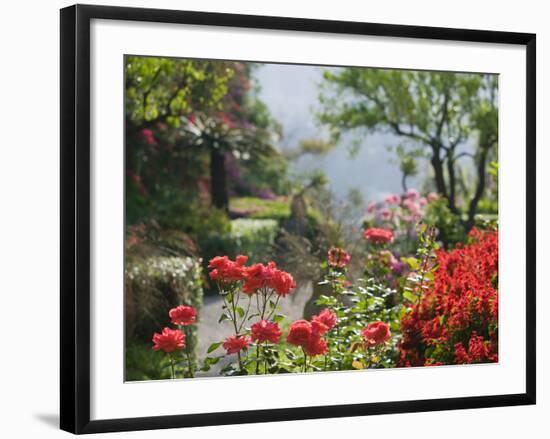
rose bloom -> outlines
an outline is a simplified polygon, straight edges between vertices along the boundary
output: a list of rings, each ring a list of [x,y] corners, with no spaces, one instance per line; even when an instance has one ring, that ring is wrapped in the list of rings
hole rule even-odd
[[[209,274],[211,279],[226,283],[231,283],[245,280],[246,272],[246,267],[244,266],[249,257],[242,255],[237,256],[235,261],[230,260],[227,256],[217,256],[210,260],[208,268],[212,269]]]
[[[249,343],[248,339],[244,336],[237,337],[235,336],[229,336],[224,342],[222,346],[226,351],[228,355],[237,353],[244,349],[247,349]]]
[[[323,355],[327,353],[328,349],[327,344],[325,340],[318,336],[312,336],[308,341],[303,347],[305,354],[309,356]]]
[[[337,268],[343,268],[349,264],[351,257],[344,249],[335,247],[331,247],[328,252],[328,262],[329,266]]]
[[[181,349],[185,346],[185,334],[181,331],[177,329],[175,330],[165,327],[161,333],[155,333],[152,340],[154,344],[153,349],[156,351],[162,350],[167,353],[170,353],[176,350]]]
[[[173,324],[178,325],[186,326],[195,323],[197,313],[196,309],[190,306],[182,306],[184,305],[171,309],[169,312],[169,316]]]
[[[311,320],[312,320],[312,324],[317,323],[321,325],[327,329],[320,332],[322,334],[330,330],[336,325],[337,321],[337,317],[335,313],[329,309],[323,309],[318,315],[314,315]]]
[[[379,228],[370,228],[364,231],[364,237],[370,242],[374,244],[383,244],[388,243],[393,241],[394,236],[392,231],[387,229]]]
[[[270,282],[270,286],[275,292],[278,296],[284,297],[289,294],[292,290],[296,288],[296,284],[291,274],[287,272],[279,270],[276,271]]]
[[[383,344],[391,338],[391,334],[389,325],[383,322],[379,321],[379,322],[370,323],[362,332],[364,338],[368,346],[373,346]]]
[[[251,337],[252,341],[260,343],[263,342],[268,341],[272,343],[278,343],[279,340],[282,334],[281,330],[278,324],[276,323],[269,322],[265,320],[260,321],[255,323],[251,326]]]
[[[281,270],[277,269],[275,262],[272,261],[265,265],[259,263],[251,266],[246,269],[246,281],[243,287],[243,291],[247,294],[253,294],[258,290],[262,288],[271,288],[279,296],[284,297],[290,293],[296,286],[295,282],[291,274]]]
[[[312,327],[311,323],[305,320],[297,320],[291,324],[287,337],[287,342],[292,345],[299,346],[303,346],[308,343],[312,335]]]

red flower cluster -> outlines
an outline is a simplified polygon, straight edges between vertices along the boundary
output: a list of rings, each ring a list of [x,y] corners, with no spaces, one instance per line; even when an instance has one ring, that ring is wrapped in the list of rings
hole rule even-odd
[[[232,283],[245,280],[247,271],[245,265],[248,259],[248,256],[238,255],[235,261],[230,260],[228,256],[217,256],[210,260],[208,268],[212,269],[209,274],[211,279],[224,283]]]
[[[388,324],[380,321],[369,324],[362,332],[363,337],[367,346],[375,346],[379,345],[384,344],[391,338],[390,328]]]
[[[247,294],[253,294],[262,288],[268,288],[274,290],[278,296],[285,297],[297,286],[291,274],[278,269],[275,262],[271,261],[266,265],[259,263],[246,267],[248,256],[239,255],[234,262],[226,256],[217,256],[211,260],[208,266],[211,270],[209,274],[211,279],[221,283],[228,284],[243,281],[243,291]]]
[[[188,306],[182,306],[184,305],[171,309],[169,312],[169,316],[173,324],[183,326],[195,324],[197,312],[195,308]]]
[[[482,232],[474,228],[469,234],[470,242],[467,246],[458,246],[450,252],[440,250],[437,255],[438,268],[435,273],[435,279],[431,288],[424,292],[419,303],[415,304],[401,320],[403,338],[399,346],[400,355],[398,366],[416,366],[438,364],[455,364],[489,362],[498,362],[498,233],[491,231]]]
[[[379,228],[370,228],[365,230],[364,236],[370,243],[375,244],[384,244],[392,242],[394,238],[394,233],[390,230]]]
[[[264,288],[269,288],[275,291],[277,295],[284,297],[290,293],[296,286],[295,282],[291,274],[277,268],[275,262],[271,261],[266,265],[260,263],[252,265],[246,269],[246,280],[243,286],[243,291],[247,294],[253,294],[258,290]]]
[[[255,323],[251,326],[251,337],[252,341],[260,343],[267,341],[273,343],[278,343],[280,338],[282,334],[281,330],[278,324],[276,323],[269,322],[265,320],[260,321]]]
[[[304,320],[298,320],[291,324],[286,340],[290,344],[302,347],[306,355],[310,356],[323,355],[328,352],[328,347],[327,343],[321,336],[330,330],[336,325],[336,315],[330,309],[324,309],[319,315],[313,316],[311,322]]]
[[[245,336],[229,336],[224,342],[222,346],[226,351],[227,355],[237,353],[244,349],[248,349],[249,339]]]
[[[335,268],[344,268],[349,264],[351,257],[344,249],[335,247],[331,247],[328,252],[328,266]]]
[[[154,344],[153,349],[156,351],[161,350],[168,353],[181,349],[185,347],[185,334],[181,331],[177,329],[175,330],[165,327],[161,333],[155,333],[152,340]]]

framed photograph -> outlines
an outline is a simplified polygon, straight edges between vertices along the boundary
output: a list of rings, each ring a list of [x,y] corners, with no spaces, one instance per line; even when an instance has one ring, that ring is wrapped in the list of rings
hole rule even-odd
[[[61,10],[61,428],[74,433],[87,433],[535,404],[535,43],[534,34],[164,10],[75,5]]]

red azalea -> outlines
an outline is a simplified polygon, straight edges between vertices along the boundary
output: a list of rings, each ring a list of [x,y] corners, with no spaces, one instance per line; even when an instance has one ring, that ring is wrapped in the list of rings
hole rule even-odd
[[[328,352],[328,348],[327,344],[325,340],[318,336],[311,336],[306,344],[303,345],[303,348],[306,355],[310,356],[323,355]]]
[[[344,268],[349,264],[351,257],[344,249],[335,247],[331,247],[328,252],[328,262],[329,266],[336,268]]]
[[[441,250],[436,253],[438,267],[434,274],[434,280],[424,292],[420,302],[412,306],[401,320],[402,339],[399,343],[399,366],[422,366],[429,360],[423,357],[427,347],[434,347],[431,361],[440,361],[446,364],[459,364],[498,361],[498,231],[481,231],[475,228],[469,233],[469,242],[465,245],[458,244],[451,252]]]
[[[222,346],[226,351],[228,355],[237,353],[244,349],[247,349],[249,342],[246,336],[242,336],[238,337],[234,336],[229,336],[224,342]]]
[[[392,242],[394,238],[393,231],[381,228],[370,228],[364,231],[364,237],[370,242],[374,244],[383,244]]]
[[[163,329],[162,333],[155,333],[152,340],[154,344],[153,348],[155,351],[162,350],[167,353],[170,353],[176,350],[181,349],[185,347],[185,334],[178,329],[174,330],[167,327]]]
[[[268,341],[272,343],[278,343],[279,340],[282,334],[281,330],[278,324],[269,322],[265,320],[260,321],[255,323],[251,326],[251,337],[252,341],[260,343],[263,342]]]
[[[244,266],[249,257],[242,255],[237,256],[235,261],[230,260],[227,256],[217,256],[210,260],[208,268],[212,269],[209,274],[211,279],[225,283],[231,283],[245,280],[246,276],[246,267]]]
[[[362,332],[364,338],[368,346],[373,346],[383,344],[391,338],[391,334],[389,325],[383,322],[379,321],[379,322],[370,323]]]
[[[309,341],[312,335],[312,327],[311,323],[305,320],[297,320],[291,324],[287,337],[287,342],[292,345],[298,346],[302,346],[306,345]]]
[[[196,309],[190,306],[182,306],[184,305],[171,309],[169,312],[169,316],[171,319],[172,323],[176,325],[180,325],[184,326],[194,324],[196,320],[197,313]]]
[[[326,308],[321,311],[318,315],[314,315],[311,319],[312,323],[317,323],[323,326],[326,330],[319,332],[322,334],[330,330],[336,325],[337,321],[337,317],[335,313],[330,309]]]

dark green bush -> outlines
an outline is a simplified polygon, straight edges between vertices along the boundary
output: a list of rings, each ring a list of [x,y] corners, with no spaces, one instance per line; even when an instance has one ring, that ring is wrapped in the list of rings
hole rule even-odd
[[[170,309],[179,305],[193,306],[197,309],[199,318],[203,300],[202,271],[199,259],[190,257],[178,257],[156,256],[143,259],[137,258],[127,259],[125,277],[125,296],[126,334],[127,346],[150,342],[154,332],[160,332],[166,326],[172,326],[168,314]],[[191,336],[186,341],[194,353],[197,344],[196,325],[191,325],[190,330]]]

